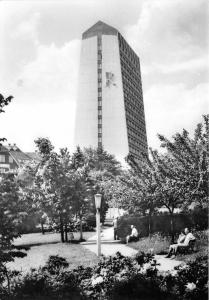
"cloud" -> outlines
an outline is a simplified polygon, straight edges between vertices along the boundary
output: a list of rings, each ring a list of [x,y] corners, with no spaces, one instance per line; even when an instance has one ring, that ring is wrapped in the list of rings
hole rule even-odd
[[[162,134],[169,138],[177,132],[181,132],[183,128],[184,128],[192,134],[197,123],[202,122],[201,116],[204,114],[209,113],[208,100],[208,95],[209,91],[208,84],[200,84],[192,89],[186,89],[183,84],[169,85],[159,84],[151,87],[144,95],[145,108],[148,139],[148,144],[154,148],[159,148],[160,144],[157,137],[157,133]]]
[[[166,66],[167,71],[170,66],[172,72],[176,66],[183,63],[185,67],[187,62],[196,60],[200,60],[202,56],[205,58],[207,54],[207,31],[208,5],[206,0],[187,0],[183,1],[179,0],[172,1],[162,0],[154,0],[143,2],[143,3],[137,24],[126,27],[126,35],[128,40],[133,47],[140,54],[141,60],[144,65],[144,71],[147,67],[147,72],[159,65]],[[189,63],[187,65],[189,68]]]
[[[157,149],[159,145],[155,134],[162,133],[169,137],[184,127],[191,132],[197,122],[201,121],[201,115],[207,111],[206,65],[207,57],[207,40],[206,36],[207,0],[148,0],[144,1],[132,0],[130,4],[126,0],[114,2],[110,0],[101,2],[96,0],[82,1],[73,0],[60,3],[44,1],[0,1],[0,44],[4,46],[0,47],[0,80],[1,92],[6,95],[11,94],[15,97],[13,102],[7,109],[6,114],[1,116],[0,121],[1,135],[7,136],[10,142],[15,142],[26,150],[33,149],[33,140],[38,136],[48,136],[57,147],[70,146],[73,142],[73,134],[78,71],[79,67],[80,39],[81,33],[100,18],[119,29],[133,48],[140,55],[141,63],[146,117],[149,145]]]
[[[19,75],[17,80],[21,80],[21,87],[17,89],[16,94],[22,96],[26,101],[45,102],[49,103],[54,102],[62,103],[62,100],[75,101],[77,86],[77,80],[79,64],[80,48],[80,40],[73,40],[63,46],[64,47],[59,48],[52,44],[49,46],[38,45],[37,49],[37,59],[27,64]]]
[[[38,31],[37,29],[40,18],[40,13],[36,12],[37,13],[33,13],[31,17],[31,14],[30,17],[26,19],[19,23],[17,27],[13,29],[13,30],[11,33],[11,38],[16,39],[32,39],[35,44],[38,43]]]

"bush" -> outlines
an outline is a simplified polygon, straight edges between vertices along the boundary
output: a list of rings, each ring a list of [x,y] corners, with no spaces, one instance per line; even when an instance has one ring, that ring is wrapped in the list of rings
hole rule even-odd
[[[139,299],[144,300],[207,300],[207,281],[208,277],[207,268],[207,257],[200,257],[193,262],[188,263],[187,265],[178,267],[172,272],[163,275],[158,273],[156,262],[152,254],[139,253],[134,257],[125,257],[118,252],[114,257],[102,257],[98,264],[92,268],[79,267],[71,271],[65,270],[68,264],[65,259],[57,256],[51,257],[45,266],[37,270],[33,270],[24,276],[17,276],[11,283],[11,292],[9,293],[5,290],[0,290],[1,295],[3,300],[27,299],[40,300],[44,299],[51,300],[59,299],[70,300],[114,300],[118,299],[122,300],[126,300],[130,299],[135,300]]]
[[[208,299],[208,257],[206,256],[197,257],[195,261],[191,261],[187,263],[187,265],[176,267],[174,272],[168,275],[164,279],[164,288],[170,291],[170,293],[176,294],[177,299],[188,300],[200,300],[198,299],[204,300]]]
[[[88,226],[95,228],[96,226],[96,218],[95,214],[89,214],[85,219],[86,222]]]

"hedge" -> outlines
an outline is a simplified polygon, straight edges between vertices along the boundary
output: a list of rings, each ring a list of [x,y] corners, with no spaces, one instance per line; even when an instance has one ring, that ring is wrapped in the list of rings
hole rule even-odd
[[[186,227],[195,229],[196,230],[202,230],[207,229],[208,225],[208,211],[206,208],[204,209],[197,208],[192,211],[183,213],[174,214],[174,234],[178,234],[180,231]],[[130,234],[131,228],[130,230],[130,225],[135,225],[141,237],[145,237],[149,235],[149,220],[148,216],[143,217],[139,215],[123,215],[118,221],[118,234],[119,238],[123,238]],[[165,235],[171,235],[171,231],[170,216],[167,212],[163,214],[153,215],[151,218],[151,233],[159,232]]]

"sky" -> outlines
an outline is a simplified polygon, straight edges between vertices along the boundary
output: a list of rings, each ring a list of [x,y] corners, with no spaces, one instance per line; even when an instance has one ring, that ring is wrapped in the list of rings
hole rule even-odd
[[[160,149],[160,144],[156,134],[162,134],[169,138],[184,128],[193,134],[196,124],[202,121],[202,115],[209,113],[208,38],[208,25],[209,9],[207,0],[94,0],[42,1],[0,1],[0,93],[6,96],[13,95],[14,99],[6,109],[5,113],[0,115],[0,137],[6,137],[9,143],[15,143],[24,151],[35,151],[34,140],[38,137],[48,137],[57,149],[67,147],[72,151],[74,147],[74,127],[78,76],[81,40],[81,36],[84,31],[100,20],[118,29],[130,45],[140,57],[147,132],[149,146],[155,149]]]

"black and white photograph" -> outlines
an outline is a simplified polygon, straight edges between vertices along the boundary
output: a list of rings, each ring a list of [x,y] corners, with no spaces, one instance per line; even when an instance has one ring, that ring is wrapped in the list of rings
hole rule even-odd
[[[208,300],[208,232],[209,168],[209,4],[206,0],[0,0],[0,300]]]

